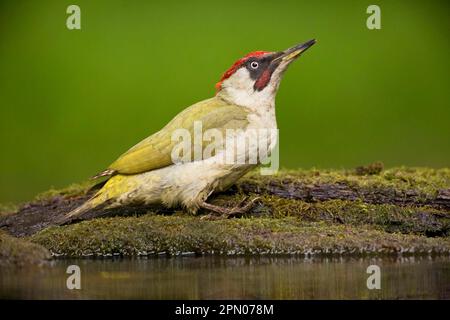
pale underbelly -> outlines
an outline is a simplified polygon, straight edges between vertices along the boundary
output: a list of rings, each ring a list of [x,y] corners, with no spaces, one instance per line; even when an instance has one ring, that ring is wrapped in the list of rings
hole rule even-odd
[[[137,202],[149,204],[162,203],[168,207],[172,207],[180,205],[193,210],[197,209],[200,203],[205,200],[211,193],[223,191],[227,189],[246,173],[257,165],[251,164],[229,165],[218,163],[214,163],[213,159],[204,160],[175,165],[137,175],[127,176],[123,176],[125,180],[130,180],[124,182],[130,184],[130,189],[119,197],[120,204],[129,204]]]
[[[260,144],[250,144],[246,147],[240,149],[231,144],[232,148],[221,151],[213,157],[192,162],[181,163],[139,174],[130,176],[122,176],[122,181],[128,185],[128,192],[119,195],[119,202],[123,204],[129,204],[133,202],[142,202],[147,204],[162,203],[168,207],[181,205],[193,211],[213,193],[225,190],[250,170],[259,164],[259,150],[272,150],[276,142],[277,133],[272,132],[273,136],[269,135],[263,143],[263,149]],[[241,136],[248,138],[260,134],[255,131],[248,131]]]

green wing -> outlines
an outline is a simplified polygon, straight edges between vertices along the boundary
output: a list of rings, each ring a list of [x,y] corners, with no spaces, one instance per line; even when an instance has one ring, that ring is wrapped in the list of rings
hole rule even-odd
[[[136,174],[172,165],[171,152],[178,141],[172,141],[172,132],[177,129],[183,128],[188,130],[193,138],[194,121],[201,121],[203,132],[208,129],[216,128],[220,130],[224,133],[226,129],[230,129],[245,128],[248,123],[247,116],[249,111],[245,108],[230,104],[219,98],[216,97],[200,102],[191,106],[179,114],[166,125],[163,129],[148,137],[130,149],[109,166],[108,170],[98,176],[117,173],[124,174]],[[207,143],[203,143],[204,147]]]

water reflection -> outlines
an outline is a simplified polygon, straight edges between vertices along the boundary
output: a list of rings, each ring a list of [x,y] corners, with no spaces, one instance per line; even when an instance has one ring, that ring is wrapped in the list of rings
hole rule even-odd
[[[15,269],[7,268],[0,269],[0,298],[53,299],[296,299],[397,299],[420,298],[450,299],[450,258],[413,257],[405,258],[315,258],[310,259],[286,257],[244,257],[236,258],[214,257],[178,257],[173,258],[107,259],[84,259],[54,260],[48,267]],[[80,265],[82,290],[67,290],[66,285],[66,267],[72,264]],[[366,268],[373,263],[381,267],[381,290],[368,290],[366,286],[367,277]]]

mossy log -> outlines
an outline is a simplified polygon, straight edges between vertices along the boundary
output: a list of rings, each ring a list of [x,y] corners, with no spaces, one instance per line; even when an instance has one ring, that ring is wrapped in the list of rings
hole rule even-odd
[[[44,247],[34,243],[8,235],[3,232],[0,232],[0,267],[12,265],[17,266],[40,265],[46,260],[50,258],[51,256],[50,252]]]
[[[257,170],[242,179],[226,193],[216,195],[210,201],[218,205],[233,206],[246,196],[259,196],[260,200],[247,215],[239,218],[209,221],[200,218],[204,212],[194,217],[180,210],[170,210],[160,207],[127,207],[112,211],[94,212],[87,216],[90,220],[65,226],[52,226],[54,221],[86,200],[95,190],[90,182],[72,186],[63,190],[52,190],[23,205],[13,212],[0,214],[0,227],[14,236],[22,237],[48,248],[53,254],[74,256],[97,255],[179,254],[189,252],[196,253],[242,254],[269,253],[275,254],[310,253],[335,254],[401,253],[429,253],[448,254],[450,250],[450,169],[398,168],[383,170],[378,164],[351,170],[284,170],[273,176],[260,176]]]

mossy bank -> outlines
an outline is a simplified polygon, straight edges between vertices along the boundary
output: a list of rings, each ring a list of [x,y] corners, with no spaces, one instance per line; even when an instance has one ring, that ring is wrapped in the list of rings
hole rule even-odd
[[[77,206],[90,196],[92,184],[86,183],[61,190],[52,190],[8,213],[1,213],[0,225],[4,231],[20,237],[24,241],[44,247],[55,255],[74,256],[214,254],[230,255],[241,254],[309,254],[347,255],[358,254],[370,255],[393,254],[450,254],[450,169],[402,168],[383,170],[382,166],[376,164],[351,170],[298,170],[280,171],[276,176],[260,176],[257,170],[243,178],[229,191],[212,198],[211,202],[226,206],[233,206],[246,196],[261,198],[246,216],[230,219],[203,219],[205,212],[192,216],[182,211],[175,211],[162,208],[123,208],[113,212],[93,213],[89,220],[63,226],[52,226],[52,220]]]

